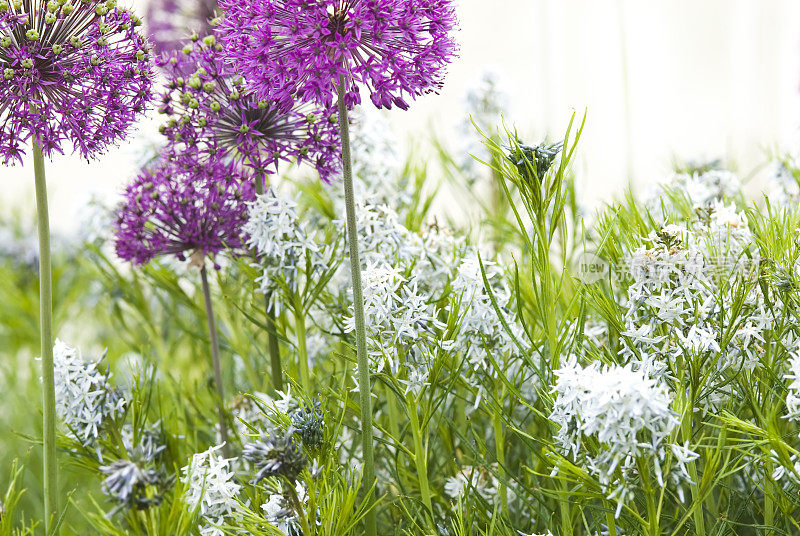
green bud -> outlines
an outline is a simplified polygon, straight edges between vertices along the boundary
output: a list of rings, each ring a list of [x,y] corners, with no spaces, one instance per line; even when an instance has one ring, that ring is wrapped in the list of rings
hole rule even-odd
[[[145,191],[153,189],[154,185],[152,182],[149,181],[143,184],[143,190],[145,190]]]
[[[26,32],[26,38],[31,41],[37,41],[40,37],[40,36],[37,30],[31,29]]]
[[[189,108],[193,109],[197,109],[199,107],[199,103],[197,99],[193,98],[188,103]]]
[[[140,50],[136,52],[136,57],[138,61],[143,61],[146,59],[147,55],[145,51],[144,50]]]
[[[28,69],[32,68],[33,66],[33,61],[29,58],[25,58],[21,63],[22,67]]]
[[[195,42],[199,40],[199,35],[195,32],[190,36],[190,40],[193,42]]]
[[[107,0],[105,3],[105,8],[106,6],[109,10],[115,8],[117,4],[116,0]]]
[[[159,198],[159,194],[157,191],[153,191],[150,195],[151,199],[156,200]]]
[[[203,89],[206,93],[210,93],[214,91],[216,85],[212,82],[207,82],[203,84]]]
[[[102,34],[106,34],[110,32],[111,30],[110,26],[105,23],[103,23],[98,26],[99,30]]]
[[[158,129],[160,134],[164,135],[167,129],[167,126],[165,125],[160,125]]]
[[[269,103],[265,100],[260,100],[258,103],[258,108],[261,110],[263,110],[267,108],[268,104]]]
[[[220,103],[216,101],[215,101],[210,104],[210,109],[215,112],[216,112],[220,111],[221,107]]]
[[[51,13],[53,13],[58,10],[59,6],[58,2],[54,0],[51,0],[47,2],[47,11]]]
[[[202,128],[203,127],[207,126],[207,119],[204,117],[202,117],[198,119],[198,126]]]
[[[5,0],[1,0],[3,1],[0,1],[0,13],[4,13],[8,11],[10,7],[9,3]]]
[[[10,79],[14,77],[15,73],[14,69],[10,68],[6,68],[4,71],[4,78],[6,79]]]
[[[70,43],[73,47],[78,48],[80,48],[81,44],[81,40],[77,37],[74,36],[70,38]]]
[[[244,125],[244,124],[240,126],[239,131],[241,133],[246,133],[250,131],[250,127],[248,125]]]
[[[306,120],[309,124],[313,124],[317,122],[317,117],[315,114],[311,113],[310,113],[306,115]]]
[[[108,43],[107,39],[104,37],[99,37],[96,42],[98,46],[106,46]]]
[[[230,94],[229,98],[232,100],[236,100],[239,99],[240,95],[238,91],[234,89]]]
[[[185,84],[185,79],[182,77],[178,77],[175,81],[177,87],[183,87]]]
[[[221,25],[222,18],[220,17],[216,17],[212,19],[211,18],[210,24],[213,26],[218,26],[220,23]]]
[[[98,16],[102,16],[108,13],[108,8],[103,5],[99,5],[95,7],[95,12]]]
[[[70,4],[66,4],[61,7],[62,14],[66,15],[70,15],[74,10],[76,8]]]
[[[56,22],[57,18],[54,14],[50,13],[47,13],[44,18],[45,23],[48,24],[52,24]]]
[[[214,36],[213,35],[209,35],[203,38],[203,43],[207,46],[212,46],[216,44],[216,40]]]
[[[20,11],[22,7],[22,3],[21,0],[14,0],[12,3],[13,6],[16,12]]]
[[[196,70],[195,74],[199,76],[204,76],[208,74],[207,70],[205,68],[201,67],[200,67]]]
[[[59,44],[55,44],[57,45],[53,45],[52,50],[55,55],[57,55],[61,54],[62,51],[63,53],[63,46]]]
[[[308,156],[309,152],[309,151],[308,147],[302,147],[299,152],[303,156]]]
[[[12,39],[7,36],[0,39],[0,45],[4,48],[10,47],[12,43]]]
[[[187,44],[183,47],[182,52],[187,55],[191,54],[193,48],[192,46]]]
[[[335,114],[331,114],[333,115],[329,116],[328,121],[330,124],[334,124],[338,122],[338,116]]]
[[[202,83],[199,77],[197,76],[191,76],[187,84],[190,88],[195,89],[199,89],[202,87]]]

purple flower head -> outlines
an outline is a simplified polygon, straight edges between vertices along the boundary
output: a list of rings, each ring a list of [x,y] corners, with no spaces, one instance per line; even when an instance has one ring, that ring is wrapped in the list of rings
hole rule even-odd
[[[0,152],[4,165],[16,160],[21,162],[25,153],[22,147],[31,137],[39,144],[46,156],[63,152],[64,142],[70,143],[75,151],[88,158],[100,152],[110,144],[120,141],[151,98],[151,70],[147,42],[139,32],[140,20],[130,12],[116,7],[116,0],[0,0]]]
[[[174,151],[178,153],[188,153],[201,160],[205,158],[231,160],[249,169],[261,180],[269,173],[275,173],[280,160],[307,161],[315,166],[323,180],[328,181],[339,172],[340,140],[337,127],[337,117],[333,110],[322,108],[312,103],[258,100],[253,92],[246,88],[244,79],[221,61],[221,45],[217,44],[213,34],[201,39],[195,35],[182,50],[158,60],[168,79],[167,88],[162,95],[160,111],[169,117],[161,130],[168,138]]]
[[[212,161],[188,166],[187,159],[176,160],[164,157],[151,169],[143,170],[125,190],[124,199],[118,214],[115,243],[117,254],[123,259],[138,264],[145,264],[157,256],[173,254],[181,261],[189,257],[196,261],[227,249],[237,253],[245,249],[241,228],[247,220],[247,203],[255,198],[252,183],[242,177],[236,164]]]
[[[240,69],[259,97],[296,95],[303,99],[329,106],[333,104],[337,84],[343,79],[346,104],[351,107],[360,102],[359,86],[366,86],[374,105],[389,108],[393,105],[407,109],[406,98],[437,91],[441,87],[446,65],[457,53],[457,46],[451,35],[457,24],[452,0],[221,0],[224,16],[219,29],[229,59]]]
[[[188,37],[194,33],[205,35],[212,31],[211,20],[215,18],[215,12],[218,6],[216,0],[151,0],[148,5],[145,18],[148,31],[155,53],[160,54],[181,49]]]

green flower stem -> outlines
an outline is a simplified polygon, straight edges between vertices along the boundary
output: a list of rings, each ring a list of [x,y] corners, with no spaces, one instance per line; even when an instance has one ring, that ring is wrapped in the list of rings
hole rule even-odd
[[[505,438],[502,419],[502,412],[499,403],[498,406],[493,412],[492,421],[495,440],[495,452],[498,465],[498,472],[502,481],[506,479],[505,464]],[[501,506],[505,514],[509,515],[508,502],[508,494],[506,484],[501,481],[498,487],[498,493],[500,496]],[[499,387],[499,399],[501,402],[504,398],[504,387]]]
[[[271,297],[271,292],[265,295],[266,328],[268,340],[268,351],[270,358],[272,384],[275,391],[282,391],[283,387],[282,376],[282,368],[279,343],[276,325],[276,318],[270,305]],[[255,181],[255,187],[257,195],[263,195],[266,179],[257,177]]]
[[[417,412],[419,405],[418,400],[410,394],[407,397],[407,406],[414,443],[414,459],[422,500],[427,510],[429,523],[428,528],[435,532],[431,494],[428,478],[427,455],[427,441],[423,440],[421,428]]]
[[[219,345],[210,291],[207,274],[207,270],[204,263],[201,269],[201,277],[205,303],[213,365],[215,382],[217,391],[218,401],[218,416],[221,440],[224,442],[223,452],[226,457],[230,457],[227,426],[225,411],[223,406],[225,399],[222,377],[220,359]]]
[[[306,513],[296,492],[294,483],[289,483],[283,486],[284,491],[289,495],[289,499],[292,504],[292,506],[296,513],[300,523],[302,532],[305,535],[309,535],[314,536],[310,529],[311,526],[308,521]]]
[[[311,395],[312,386],[308,359],[307,348],[306,329],[304,311],[300,297],[296,295],[293,309],[295,321],[295,331],[297,340],[298,352],[298,371],[302,387],[306,394]]]
[[[358,246],[358,236],[352,175],[352,167],[350,147],[348,113],[344,98],[344,77],[342,76],[337,88],[338,96],[338,118],[340,130],[342,149],[343,179],[345,194],[347,237],[350,259],[354,309],[358,371],[359,394],[362,428],[363,476],[362,485],[364,490],[371,490],[375,482],[370,372],[366,346],[364,307]],[[376,536],[377,524],[375,509],[370,509],[365,516],[365,536]]]
[[[40,292],[40,346],[42,366],[43,414],[44,484],[45,531],[48,535],[54,533],[58,517],[58,502],[56,430],[52,321],[52,287],[49,216],[44,162],[40,146],[34,140],[33,152],[38,225]]]

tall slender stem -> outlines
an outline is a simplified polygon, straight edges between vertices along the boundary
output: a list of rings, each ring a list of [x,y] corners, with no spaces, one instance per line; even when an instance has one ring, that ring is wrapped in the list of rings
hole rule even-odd
[[[308,362],[307,341],[304,311],[300,297],[296,296],[294,302],[293,310],[295,319],[295,331],[297,340],[298,352],[298,361],[300,382],[306,394],[310,396],[312,387],[310,367]]]
[[[371,385],[369,364],[366,347],[366,339],[361,272],[358,245],[358,235],[353,184],[349,132],[348,112],[344,99],[344,77],[342,76],[338,85],[338,116],[342,148],[343,177],[345,196],[347,236],[351,269],[358,369],[359,396],[362,428],[361,432],[363,459],[363,487],[370,490],[375,482],[371,396]],[[365,517],[365,536],[375,536],[377,528],[375,509],[370,509]]]
[[[276,392],[281,391],[283,387],[282,376],[282,368],[279,343],[276,326],[276,319],[273,310],[270,305],[271,297],[271,292],[265,295],[266,328],[268,341],[268,352],[270,357],[271,375],[271,381]],[[258,195],[263,195],[266,181],[266,177],[261,177],[257,176],[255,179],[255,188]]]
[[[219,345],[209,285],[206,268],[204,264],[201,269],[201,277],[205,303],[213,365],[215,382],[218,398],[218,416],[221,440],[225,445],[222,450],[227,458],[230,455],[225,411],[223,406],[225,399],[222,377],[220,359]]]
[[[48,205],[44,162],[40,146],[34,140],[33,152],[38,225],[40,293],[40,346],[42,366],[43,412],[44,485],[45,530],[48,535],[54,532],[58,516],[58,498],[56,436],[52,320],[52,283],[50,249],[50,235]]]

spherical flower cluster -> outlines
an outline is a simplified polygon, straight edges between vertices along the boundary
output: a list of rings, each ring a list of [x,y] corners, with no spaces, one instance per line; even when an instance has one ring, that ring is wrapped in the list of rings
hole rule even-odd
[[[393,105],[407,109],[406,98],[437,91],[441,86],[446,64],[454,57],[457,47],[451,35],[457,24],[452,0],[252,0],[240,1],[226,0],[220,3],[226,13],[220,27],[229,59],[239,66],[260,97],[299,95],[304,100],[332,105],[338,84],[343,83],[348,107],[360,103],[359,85],[365,85],[375,106],[389,108]]]
[[[21,160],[25,153],[22,147],[31,138],[39,144],[45,156],[64,152],[64,142],[71,143],[75,151],[88,158],[123,138],[127,130],[144,110],[151,96],[151,69],[147,43],[137,28],[142,23],[134,14],[116,7],[116,0],[0,0],[0,136],[0,154],[4,164]]]
[[[220,60],[221,48],[212,35],[200,39],[195,35],[183,49],[157,61],[165,70],[168,81],[167,88],[161,97],[160,112],[169,116],[161,131],[166,135],[174,149],[213,159],[232,160],[250,169],[262,180],[267,173],[275,173],[279,161],[306,161],[315,166],[323,180],[327,182],[339,174],[339,156],[340,147],[336,113],[309,103],[295,102],[286,107],[273,100],[260,100],[245,86],[244,79]]]
[[[100,471],[107,476],[102,482],[102,490],[109,498],[117,503],[117,508],[135,509],[142,510],[158,505],[162,502],[164,493],[171,483],[162,470],[152,468],[146,460],[138,459],[132,460],[122,459],[105,466],[101,466]]]
[[[242,178],[236,166],[217,161],[190,165],[165,158],[153,168],[142,171],[126,189],[124,201],[118,213],[115,244],[117,253],[122,259],[138,264],[147,263],[156,256],[172,254],[182,261],[191,255],[193,262],[201,263],[205,256],[214,256],[224,250],[241,251],[244,245],[241,229],[247,217],[247,204],[254,196],[252,184]]]
[[[294,439],[295,430],[291,427],[283,436],[276,433],[262,433],[260,439],[254,442],[245,444],[242,455],[244,459],[254,464],[257,471],[253,482],[257,483],[265,478],[276,477],[283,477],[292,482],[296,481],[300,474],[307,465],[307,459],[303,451],[302,444]]]
[[[182,48],[187,38],[194,33],[205,35],[211,33],[212,29],[211,21],[216,17],[215,12],[218,6],[217,0],[151,0],[148,4],[145,18],[148,32],[155,52],[161,54],[173,51]]]
[[[553,390],[556,399],[549,419],[559,427],[555,441],[565,453],[573,453],[576,458],[585,461],[612,498],[617,498],[620,504],[631,497],[631,486],[637,458],[647,457],[655,460],[654,466],[659,483],[663,485],[660,463],[666,451],[668,438],[679,422],[671,406],[671,397],[666,387],[649,377],[644,370],[634,370],[630,365],[605,367],[595,362],[583,368],[573,359],[555,372],[557,380]]]

